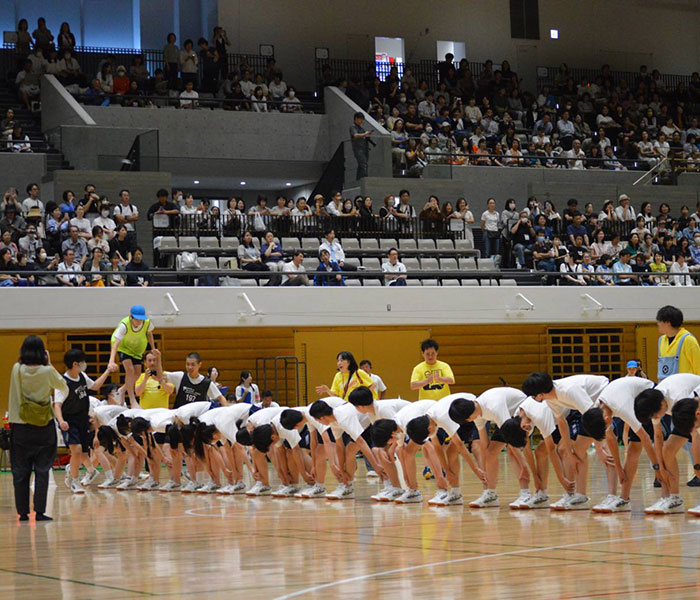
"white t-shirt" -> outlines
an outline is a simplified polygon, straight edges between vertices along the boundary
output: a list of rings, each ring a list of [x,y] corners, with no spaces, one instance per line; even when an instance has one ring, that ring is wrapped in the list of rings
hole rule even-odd
[[[117,340],[122,340],[127,333],[127,329],[126,324],[120,322],[113,334],[113,337]],[[149,323],[148,331],[151,332],[154,330],[154,325],[152,319]],[[143,326],[143,323],[138,329],[134,329],[135,333],[136,332],[140,331]]]
[[[74,217],[69,221],[70,226],[76,226],[79,232],[87,233],[91,233],[92,229],[91,223],[88,219],[84,217],[80,220],[78,217]]]
[[[102,405],[94,408],[93,413],[98,425],[102,426],[106,425],[120,414],[126,411],[126,407],[115,405]]]
[[[93,226],[100,226],[105,232],[112,231],[112,232],[116,230],[116,224],[114,220],[108,217],[106,218],[99,216],[93,222]]]
[[[54,396],[54,403],[60,404],[64,402],[68,395],[68,391],[64,391],[56,389]],[[94,381],[84,373],[82,373],[85,379],[87,385],[87,389],[90,390],[94,385]],[[64,373],[64,377],[72,381],[77,383],[79,380],[79,378],[74,378],[69,376],[67,372]]]
[[[293,274],[302,274],[307,272],[303,264],[297,266],[292,262],[287,262],[283,264],[282,270],[284,274],[285,272],[284,279],[285,282],[294,278]],[[292,276],[286,275],[288,273],[292,274]]]
[[[253,429],[259,426],[271,423],[273,418],[281,413],[284,409],[280,407],[267,407],[269,408],[262,409],[250,415],[248,419],[248,425],[251,425]]]
[[[212,409],[211,409],[205,413],[199,418],[200,422],[206,425],[214,425],[216,417],[218,413],[223,407],[217,407]]]
[[[497,210],[492,213],[487,210],[483,212],[481,216],[481,220],[484,221],[484,226],[486,231],[490,231],[497,232],[499,223],[499,214]]]
[[[189,423],[191,417],[196,417],[198,418],[211,409],[211,404],[207,401],[200,401],[198,402],[192,402],[175,409],[175,417],[176,417],[185,424]]]
[[[311,433],[311,430],[322,433],[328,429],[328,427],[324,425],[310,415],[310,405],[306,406],[296,407],[289,409],[301,412],[305,419],[306,419],[306,423]]]
[[[155,432],[161,433],[165,433],[167,427],[172,424],[173,420],[176,415],[176,411],[168,409],[157,409],[161,411],[150,418],[151,426]]]
[[[386,399],[382,400],[374,400],[374,409],[375,413],[367,415],[372,423],[379,419],[393,419],[398,412],[411,403],[409,401],[401,399]]]
[[[121,202],[116,205],[113,212],[115,216],[120,215],[126,218],[135,215],[139,216],[138,210],[135,205],[131,204],[124,206]],[[124,225],[128,231],[133,231],[135,230],[133,222],[125,222]]]
[[[507,419],[516,414],[517,409],[522,403],[526,399],[526,395],[520,390],[508,387],[497,387],[488,390],[474,400],[482,408],[482,415],[474,420],[476,426],[480,431],[485,428],[487,421],[493,421],[500,427]]]
[[[400,410],[393,418],[399,428],[405,433],[408,423],[415,418],[425,416],[438,403],[434,400],[426,399],[412,402]]]
[[[604,403],[612,412],[613,416],[619,418],[629,425],[631,429],[635,432],[639,431],[642,427],[634,412],[634,402],[637,395],[643,391],[653,387],[654,383],[647,379],[639,377],[623,377],[610,382],[601,393],[598,398],[598,403]]]
[[[270,424],[275,428],[279,439],[275,446],[281,446],[285,441],[289,444],[290,448],[295,448],[299,443],[301,439],[299,432],[295,429],[290,430],[283,427],[280,422],[281,415],[282,411],[273,416]]]
[[[656,385],[656,389],[663,393],[667,404],[667,409],[666,414],[671,414],[673,407],[677,401],[686,398],[693,397],[695,391],[700,394],[700,375],[696,375],[688,373],[678,373],[669,376]]]
[[[333,409],[334,416],[337,421],[331,426],[335,439],[339,440],[343,433],[346,433],[355,441],[360,438],[365,429],[370,426],[371,423],[369,415],[359,413],[352,404],[346,403]]]
[[[370,377],[374,383],[375,384],[377,393],[381,393],[387,390],[387,388],[380,376],[375,374],[370,374]]]
[[[246,403],[241,403],[223,407],[209,412],[215,412],[214,424],[218,431],[232,444],[236,442],[236,435],[239,429],[246,426],[250,412],[251,405]]]
[[[398,262],[392,265],[389,261],[382,263],[382,270],[384,273],[388,273],[392,274],[397,273],[406,273],[407,271],[405,266],[402,262]]]
[[[554,414],[545,402],[540,403],[528,396],[519,407],[539,430],[543,438],[550,437],[556,428],[556,423]]]
[[[247,391],[242,384],[238,385],[235,389],[235,393],[236,401],[241,402],[246,394],[250,393],[251,397],[251,403],[256,406],[259,406],[261,399],[259,389],[257,385],[253,383],[251,383]]]
[[[164,374],[168,382],[172,383],[175,387],[175,394],[179,390],[181,382],[185,373],[182,371],[177,371],[175,372],[166,372]],[[215,382],[211,382],[207,392],[207,397],[211,399],[218,399],[222,394]],[[200,383],[205,377],[205,376],[201,374],[195,378],[190,378],[190,381],[195,385]]]
[[[595,375],[575,375],[553,381],[556,399],[546,399],[547,403],[557,417],[567,416],[569,410],[577,410],[583,413],[594,406],[595,401],[609,382],[608,377]]]
[[[469,393],[456,393],[446,396],[441,399],[428,411],[427,416],[436,421],[439,427],[445,430],[449,436],[453,436],[461,426],[449,417],[449,408],[454,400],[459,399],[475,400],[476,396]]]

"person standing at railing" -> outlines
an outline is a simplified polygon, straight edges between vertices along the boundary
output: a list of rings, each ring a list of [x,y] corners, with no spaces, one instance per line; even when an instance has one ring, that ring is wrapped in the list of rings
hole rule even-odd
[[[176,35],[173,33],[169,33],[167,37],[167,43],[163,49],[163,58],[165,66],[165,72],[168,82],[168,88],[172,90],[177,89],[178,85],[177,84],[180,58],[180,50],[176,44]]]
[[[228,48],[231,44],[227,36],[225,29],[219,26],[215,26],[213,32],[213,38],[212,42],[219,56],[218,67],[218,77],[220,81],[226,78],[228,74]]]
[[[370,141],[371,131],[366,131],[363,127],[364,115],[361,111],[354,114],[354,120],[353,125],[349,128],[352,150],[357,162],[356,181],[368,176],[369,143],[375,144]]]

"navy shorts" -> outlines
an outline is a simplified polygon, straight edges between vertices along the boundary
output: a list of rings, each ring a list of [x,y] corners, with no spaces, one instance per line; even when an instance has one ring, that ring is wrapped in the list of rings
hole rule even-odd
[[[372,448],[373,446],[371,439],[371,425],[365,429],[362,433],[361,437],[365,440],[369,447]],[[344,432],[342,435],[342,443],[346,446],[353,442],[352,438],[348,434]]]
[[[317,443],[323,445],[324,443],[322,435],[317,430],[316,433]],[[331,429],[328,429],[327,431],[329,438],[332,443],[335,443],[335,439],[333,433]]]
[[[118,351],[118,355],[121,363],[123,364],[124,360],[131,360],[133,365],[137,366],[142,364],[143,358],[137,358]]]
[[[653,437],[654,439],[653,423],[650,421],[643,425],[643,428],[648,434],[653,441]],[[630,427],[629,436],[629,442],[641,442],[639,437]],[[668,433],[663,429],[663,436],[664,440],[668,438]],[[680,436],[683,437],[687,437],[687,439],[691,439],[691,436]]]
[[[460,440],[465,444],[478,438],[478,430],[473,422],[467,422],[459,426],[457,433]],[[439,445],[444,445],[448,437],[450,437],[444,429],[438,427],[437,434]]]
[[[66,431],[61,431],[66,446],[75,445],[81,445],[82,451],[87,453],[90,449],[92,445],[92,436],[89,427],[89,416],[67,416],[63,418],[68,424],[70,428]]]
[[[155,432],[153,435],[154,435],[155,442],[160,445],[166,444],[169,440],[168,441],[168,436],[164,433]]]

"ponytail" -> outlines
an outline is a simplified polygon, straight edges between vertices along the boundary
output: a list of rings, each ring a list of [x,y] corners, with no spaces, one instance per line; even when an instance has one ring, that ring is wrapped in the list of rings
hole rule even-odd
[[[214,434],[218,431],[214,425],[207,425],[198,421],[194,434],[194,452],[197,457],[203,460],[205,457],[204,445],[212,442]]]
[[[115,445],[122,451],[126,451],[120,440],[116,432],[110,426],[100,426],[97,433],[97,437],[100,444],[110,454],[114,455]]]
[[[126,435],[130,432],[132,423],[132,418],[124,416],[125,415],[121,414],[117,416],[116,422],[117,430],[120,435]]]

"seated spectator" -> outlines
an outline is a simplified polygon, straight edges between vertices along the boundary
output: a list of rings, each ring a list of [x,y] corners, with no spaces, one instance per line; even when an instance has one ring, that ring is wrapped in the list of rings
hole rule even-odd
[[[324,235],[325,239],[321,243],[319,249],[319,257],[325,249],[329,254],[329,261],[336,264],[344,271],[355,271],[358,269],[353,265],[349,265],[345,263],[345,253],[340,242],[336,239],[336,235],[334,229],[327,229]]]
[[[270,271],[269,267],[263,263],[260,252],[253,244],[253,237],[251,231],[246,231],[243,235],[242,239],[237,251],[238,262],[241,269],[249,271]]]
[[[26,189],[28,197],[23,200],[21,204],[22,209],[22,213],[25,218],[34,217],[44,217],[45,211],[44,205],[39,196],[39,186],[35,183],[31,183],[27,185]]]
[[[668,283],[668,278],[664,275],[660,275],[667,273],[668,269],[661,253],[657,251],[654,253],[653,260],[649,265],[651,272],[656,274],[650,278],[652,283],[659,285]]]
[[[104,62],[99,72],[96,76],[97,81],[98,79],[100,85],[100,89],[106,94],[113,94],[114,78],[112,72],[112,65],[108,62]]]
[[[583,216],[580,212],[576,211],[573,215],[572,223],[567,228],[567,235],[571,244],[575,244],[575,236],[580,235],[587,248],[590,244],[587,230],[583,222]]]
[[[125,287],[126,281],[121,272],[124,268],[126,266],[118,252],[112,252],[109,257],[110,263],[107,269],[110,273],[106,277],[106,285],[112,287]]]
[[[590,246],[590,250],[593,262],[598,263],[599,259],[604,255],[609,254],[609,243],[605,239],[605,234],[603,230],[598,230],[593,237],[594,241]]]
[[[82,273],[82,264],[76,260],[74,250],[70,247],[66,247],[63,252],[63,261],[58,265],[57,272],[57,279],[60,285],[68,287],[80,287],[85,285],[86,280]],[[87,256],[83,256],[83,263],[86,257]],[[85,243],[81,238],[80,242]]]
[[[255,87],[251,100],[252,110],[255,112],[268,112],[267,98],[264,94],[263,87],[259,85]]]
[[[72,257],[81,267],[87,258],[88,250],[86,242],[84,238],[80,237],[78,227],[74,225],[70,225],[69,230],[69,235],[68,239],[64,240],[61,246],[62,253],[65,257],[65,252],[69,249],[73,251]]]
[[[102,87],[101,83],[99,79],[92,79],[90,86],[85,92],[86,97],[85,102],[86,105],[102,105],[105,101],[105,93]],[[108,103],[108,99],[106,102]]]
[[[581,143],[579,140],[575,139],[572,144],[572,148],[570,150],[562,152],[562,157],[566,159],[567,168],[575,170],[584,170],[584,159],[587,157],[581,148]]]
[[[637,280],[636,276],[632,275],[632,267],[630,263],[631,254],[625,249],[619,253],[618,261],[614,263],[613,268],[614,277],[616,285],[637,285]]]
[[[569,119],[570,115],[566,110],[562,113],[561,117],[557,123],[557,130],[559,134],[559,140],[563,149],[568,151],[572,147],[575,131],[574,123]]]
[[[250,78],[250,70],[246,69],[242,70],[241,77],[240,85],[241,91],[245,98],[251,98],[255,89],[255,84]]]
[[[24,62],[24,68],[19,71],[15,79],[15,86],[17,87],[19,99],[23,102],[27,110],[32,111],[31,101],[40,96],[40,73],[34,73],[32,70],[32,62],[28,60]]]
[[[573,255],[574,259],[576,263],[583,263],[583,256],[588,250],[587,246],[584,246],[584,240],[582,235],[576,234],[574,237],[574,243],[569,246],[568,250],[569,254]]]
[[[16,262],[19,250],[17,244],[13,241],[11,232],[9,230],[5,230],[0,237],[0,249],[6,249],[10,250],[10,256],[12,261]]]
[[[16,123],[11,133],[7,138],[8,142],[8,148],[15,153],[31,153],[32,149],[30,139],[28,135],[24,133],[22,126],[18,123]]]
[[[4,233],[9,230],[12,241],[16,243],[24,233],[27,225],[25,219],[21,216],[20,216],[15,204],[6,204],[4,212],[4,216],[0,221],[0,232]]]
[[[276,103],[281,103],[287,95],[287,85],[282,79],[282,72],[277,71],[274,76],[273,80],[269,83],[269,92],[271,100]]]
[[[621,171],[626,171],[627,169],[617,158],[614,154],[612,146],[607,146],[604,151],[603,164],[603,168],[608,170]]]
[[[693,280],[690,276],[689,267],[683,254],[679,253],[669,269],[669,284],[676,286],[693,286],[694,284]]]
[[[281,111],[286,113],[303,112],[303,107],[299,99],[296,95],[296,89],[291,85],[286,91],[281,106]]]
[[[99,225],[95,225],[92,229],[92,238],[88,242],[88,249],[91,253],[95,248],[100,248],[103,253],[103,257],[108,255],[110,249],[108,240],[105,239],[104,234],[104,230]]]
[[[670,235],[666,235],[663,239],[662,245],[660,247],[660,252],[664,259],[665,264],[670,268],[670,267],[676,260],[678,253],[674,238]]]
[[[558,268],[557,265],[557,253],[552,242],[547,239],[543,230],[539,230],[536,234],[535,243],[531,246],[534,269],[549,272],[556,272]]]
[[[614,286],[614,279],[612,275],[612,269],[611,267],[612,259],[607,253],[600,256],[595,272],[596,272],[596,281],[597,285]]]
[[[129,69],[129,77],[132,82],[135,81],[141,86],[146,84],[150,76],[150,74],[146,66],[142,55],[135,55]]]
[[[128,231],[125,225],[123,224],[117,227],[115,236],[109,241],[110,251],[109,250],[110,256],[117,255],[120,261],[125,264],[132,260],[132,253],[133,245],[132,238],[128,235]]]
[[[581,274],[583,271],[581,263],[576,263],[573,254],[567,254],[564,261],[560,266],[560,272],[564,274],[562,278],[561,277],[558,284],[562,285],[572,286],[577,285],[587,285],[585,280]]]
[[[510,229],[510,237],[516,259],[516,268],[520,269],[525,268],[525,252],[530,250],[535,237],[535,232],[526,210],[522,210],[519,214],[519,219]]]
[[[93,220],[93,226],[99,226],[103,231],[105,239],[109,242],[114,237],[116,230],[116,223],[111,217],[110,203],[104,196],[100,203],[99,216]],[[104,252],[108,255],[108,249]]]
[[[312,210],[307,204],[305,197],[299,197],[296,202],[296,206],[291,211],[291,216],[298,217],[307,217],[312,215]]]
[[[51,260],[49,260],[47,251],[43,248],[38,251],[34,265],[36,271],[56,271],[59,261],[59,255],[55,254]],[[50,274],[44,275],[35,275],[37,286],[51,286],[58,285],[57,276]]]
[[[282,268],[283,276],[282,286],[307,286],[311,285],[304,266],[303,265],[304,256],[302,250],[295,250],[292,257],[292,261],[284,263]]]
[[[345,284],[340,266],[336,261],[332,261],[330,253],[327,249],[321,249],[319,257],[321,261],[314,277],[314,286],[320,287],[333,286],[344,286]]]
[[[27,226],[26,235],[18,240],[18,248],[26,257],[28,261],[33,263],[39,250],[43,248],[43,244],[37,234],[37,229],[35,225],[31,224]]]
[[[200,107],[198,102],[199,96],[198,92],[194,90],[194,81],[188,80],[185,85],[185,89],[181,92],[179,96],[180,100],[180,107],[186,109],[191,109]]]
[[[275,235],[270,231],[266,231],[264,238],[264,242],[261,247],[260,251],[263,264],[267,265],[270,271],[281,271],[285,263],[283,262],[284,252],[280,243],[275,240]]]
[[[626,249],[630,254],[633,259],[638,253],[641,253],[641,247],[639,235],[636,233],[632,233],[629,238],[628,243]]]
[[[143,251],[140,247],[136,247],[133,252],[132,260],[126,265],[125,270],[127,272],[126,279],[126,285],[130,286],[147,287],[152,284],[152,276],[148,273],[137,273],[144,271],[149,271],[149,267],[143,260]]]
[[[129,93],[130,85],[130,81],[126,73],[126,67],[122,65],[117,66],[116,76],[113,80],[113,93],[119,95],[125,95]]]
[[[61,216],[67,215],[70,220],[75,216],[75,197],[74,193],[70,189],[63,192],[62,199],[63,197],[63,203],[59,205]]]
[[[147,215],[147,220],[153,221],[155,215],[167,215],[167,226],[173,228],[177,221],[177,217],[180,213],[179,207],[175,202],[171,201],[167,190],[162,188],[157,191],[157,201],[148,208]],[[157,225],[163,227],[162,222]]]
[[[638,283],[639,285],[646,286],[650,285],[652,279],[647,274],[651,272],[651,270],[646,260],[645,256],[641,253],[634,254],[634,262],[632,265],[632,271],[636,274]]]
[[[85,210],[82,205],[78,205],[75,212],[76,216],[70,220],[70,226],[78,228],[78,236],[88,241],[92,236],[92,229],[90,220],[85,217]]]
[[[10,287],[19,286],[21,278],[16,274],[12,274],[9,272],[17,270],[17,263],[13,260],[11,250],[7,247],[3,247],[0,244],[0,287]]]
[[[104,259],[105,255],[101,246],[94,246],[91,250],[91,258],[89,262],[89,272],[87,285],[90,287],[105,287],[104,278],[98,271],[109,270],[109,264]]]
[[[382,264],[382,270],[385,274],[385,285],[392,286],[406,286],[406,267],[399,259],[399,253],[396,248],[392,248],[387,252],[388,261]]]

